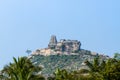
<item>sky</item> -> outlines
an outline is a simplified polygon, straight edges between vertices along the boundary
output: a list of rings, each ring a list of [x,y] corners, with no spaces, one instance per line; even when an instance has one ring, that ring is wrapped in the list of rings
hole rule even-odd
[[[44,48],[48,45],[51,35],[56,35],[58,40],[63,39],[69,39],[76,40],[80,41],[82,45],[81,46],[82,49],[90,50],[94,52],[97,52],[101,54],[108,55],[111,57],[117,52],[120,52],[120,5],[120,0],[0,0],[0,69],[4,66],[11,62],[13,57],[24,56],[28,56],[28,55],[25,51],[28,49],[34,51],[39,48]]]

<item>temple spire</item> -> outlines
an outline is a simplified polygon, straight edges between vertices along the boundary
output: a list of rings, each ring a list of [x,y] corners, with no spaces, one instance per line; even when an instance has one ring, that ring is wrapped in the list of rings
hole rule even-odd
[[[56,44],[57,44],[57,40],[55,35],[52,35],[50,41],[48,45],[49,48],[55,48]]]

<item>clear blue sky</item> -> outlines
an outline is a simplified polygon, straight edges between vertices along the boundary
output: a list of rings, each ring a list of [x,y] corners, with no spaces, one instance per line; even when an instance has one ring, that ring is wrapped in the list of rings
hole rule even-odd
[[[12,57],[15,56],[15,57],[22,56],[26,56],[28,55],[24,52],[28,49],[30,49],[33,51],[39,48],[42,48],[47,47],[50,37],[53,34],[57,36],[58,40],[62,38],[69,39],[75,39],[81,41],[82,45],[81,47],[84,49],[93,51],[107,55],[112,56],[113,56],[113,53],[118,52],[120,52],[120,0],[0,0],[0,68],[12,61]]]

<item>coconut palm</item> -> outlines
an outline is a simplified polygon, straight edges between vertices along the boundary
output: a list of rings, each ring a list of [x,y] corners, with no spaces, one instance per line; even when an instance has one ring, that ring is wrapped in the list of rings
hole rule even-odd
[[[57,69],[54,73],[54,75],[55,77],[51,79],[48,80],[75,80],[74,74],[71,73],[64,69],[60,70],[61,69]]]
[[[30,78],[34,78],[35,79],[36,78],[41,78],[39,77],[38,77],[37,73],[40,71],[41,71],[42,68],[37,66],[37,67],[33,65],[31,61],[26,57],[21,57],[17,59],[13,57],[14,63],[10,63],[9,65],[6,65],[2,71],[2,74],[4,74],[4,76],[11,80],[33,80]],[[42,75],[41,77],[43,78]]]
[[[91,63],[88,61],[86,61],[86,63],[90,68],[90,76],[91,74],[94,78],[95,79],[96,77],[96,80],[120,80],[120,60],[112,58],[111,58],[106,61],[104,61],[100,62],[99,59],[100,58],[95,58],[93,63]],[[98,78],[100,79],[97,79]]]
[[[95,78],[93,79],[99,80],[103,80],[104,78],[103,77],[103,73],[105,70],[106,62],[102,60],[101,62],[98,56],[97,58],[94,59],[93,63],[86,60],[85,62],[86,64],[90,69],[89,74],[93,77]]]
[[[106,65],[105,62],[106,61],[100,61],[99,57],[98,57],[94,59],[93,63],[90,62],[86,60],[85,62],[88,67],[89,67],[92,72],[99,72],[104,69],[105,65]]]
[[[114,59],[110,59],[106,62],[105,71],[104,70],[103,75],[105,79],[106,80],[120,80],[120,60],[117,60],[113,58]]]

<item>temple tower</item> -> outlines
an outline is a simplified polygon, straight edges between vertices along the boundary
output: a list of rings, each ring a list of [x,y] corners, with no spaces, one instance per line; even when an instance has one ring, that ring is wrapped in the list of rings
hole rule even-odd
[[[55,35],[52,35],[50,41],[48,45],[48,48],[54,49],[55,48],[57,44],[57,40]]]

